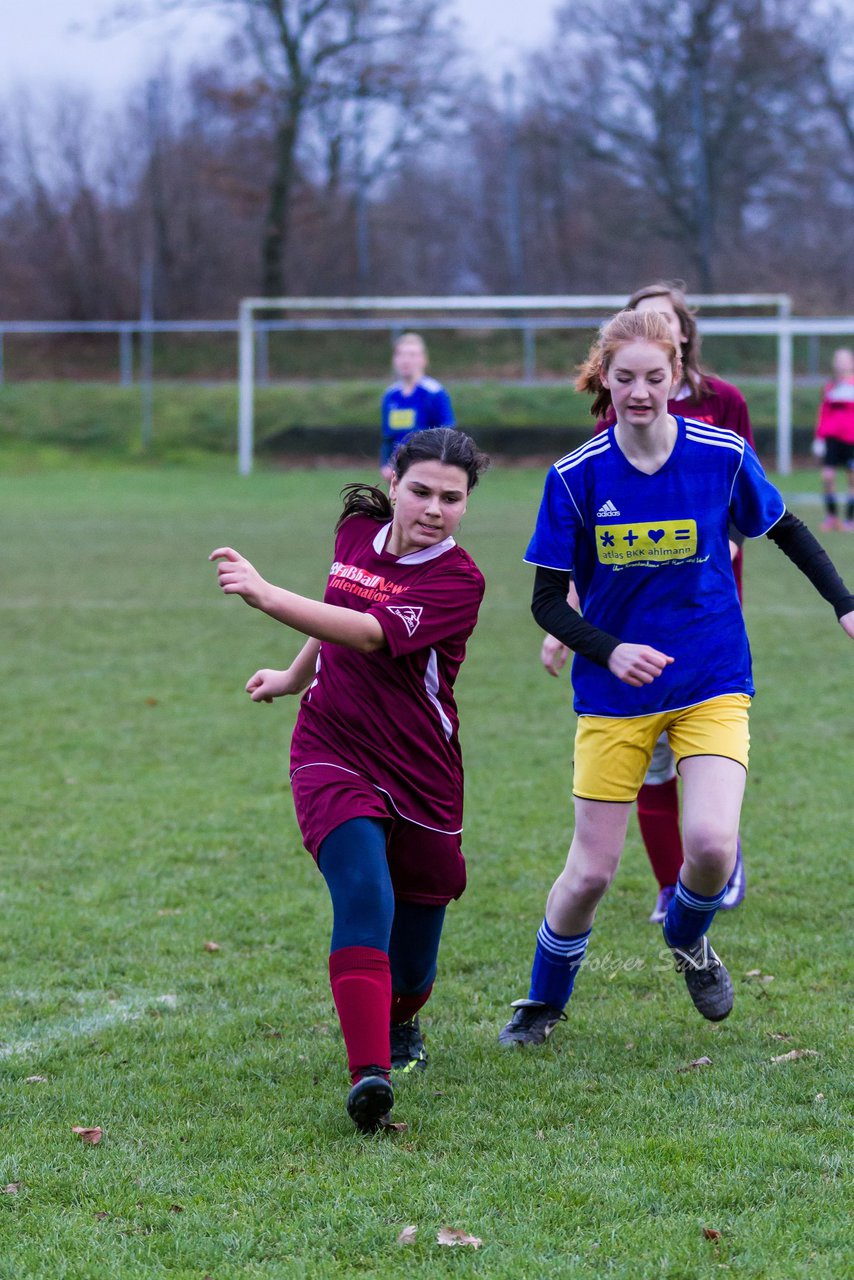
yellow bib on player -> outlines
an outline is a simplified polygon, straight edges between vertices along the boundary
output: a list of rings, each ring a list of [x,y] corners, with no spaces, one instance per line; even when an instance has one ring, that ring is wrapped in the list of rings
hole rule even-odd
[[[603,564],[622,565],[645,562],[661,562],[688,559],[697,553],[697,526],[694,520],[687,519],[679,521],[665,521],[644,523],[595,525],[595,535],[598,561]]]

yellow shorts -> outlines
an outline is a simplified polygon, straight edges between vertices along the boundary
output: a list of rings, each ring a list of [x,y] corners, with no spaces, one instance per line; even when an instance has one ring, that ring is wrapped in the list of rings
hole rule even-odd
[[[573,792],[577,797],[601,801],[634,802],[643,782],[658,738],[665,731],[678,767],[683,758],[694,756],[720,756],[733,759],[748,769],[749,749],[748,712],[751,700],[747,694],[727,694],[678,710],[637,717],[616,718],[581,715],[578,720],[575,744]]]

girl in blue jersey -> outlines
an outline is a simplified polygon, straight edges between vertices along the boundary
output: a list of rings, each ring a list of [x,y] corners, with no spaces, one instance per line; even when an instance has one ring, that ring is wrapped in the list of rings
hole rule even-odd
[[[696,318],[687,301],[682,281],[652,283],[636,290],[625,304],[628,310],[656,311],[666,319],[681,356],[682,376],[679,385],[673,388],[667,409],[693,421],[731,429],[753,446],[753,434],[746,402],[736,387],[704,371],[700,357],[701,342]],[[652,762],[637,798],[637,817],[643,841],[660,890],[649,922],[662,924],[673,895],[683,858],[675,761],[663,734],[653,753]],[[744,898],[746,881],[739,839],[735,866],[721,910],[737,907]],[[542,643],[541,661],[551,676],[557,676],[568,658],[567,648],[548,635]],[[743,550],[732,541],[733,569],[740,599],[742,595]],[[613,423],[613,408],[596,426],[598,432]],[[569,604],[578,606],[571,589]]]
[[[668,413],[668,398],[681,376],[680,356],[666,320],[655,312],[622,311],[603,327],[576,385],[596,395],[592,412],[602,418],[612,406],[617,423],[556,463],[548,474],[537,524],[525,558],[537,567],[532,610],[539,625],[575,652],[572,675],[578,721],[574,764],[575,830],[565,867],[551,890],[537,938],[529,996],[514,1003],[515,1014],[499,1036],[501,1044],[542,1044],[561,1018],[585,953],[597,907],[619,865],[630,812],[660,733],[666,732],[682,779],[684,864],[663,925],[664,937],[699,1012],[714,1022],[727,1016],[733,1004],[732,982],[706,936],[733,867],[748,760],[748,710],[753,688],[749,647],[732,568],[728,534],[731,524],[746,537],[769,536],[830,601],[845,632],[854,639],[854,599],[815,538],[786,507],[749,445],[738,434]],[[570,571],[576,583],[583,617],[566,602]]]
[[[408,331],[395,341],[393,353],[393,368],[398,380],[388,388],[383,397],[381,411],[382,431],[380,457],[380,467],[383,478],[390,481],[393,473],[391,458],[396,448],[414,431],[435,428],[451,427],[455,425],[454,412],[449,394],[442,384],[427,375],[428,354],[425,342],[419,334]]]

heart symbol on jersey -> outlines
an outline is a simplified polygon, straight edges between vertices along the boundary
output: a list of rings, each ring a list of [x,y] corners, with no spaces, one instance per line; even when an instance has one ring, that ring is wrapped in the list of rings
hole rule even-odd
[[[661,529],[648,530],[648,536],[653,543],[657,545],[665,535],[665,530]]]

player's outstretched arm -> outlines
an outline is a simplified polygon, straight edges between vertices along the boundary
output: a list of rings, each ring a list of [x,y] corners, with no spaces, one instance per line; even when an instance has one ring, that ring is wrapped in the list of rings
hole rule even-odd
[[[289,668],[284,670],[270,669],[261,669],[253,674],[245,686],[253,701],[271,703],[277,697],[298,694],[305,690],[311,682],[315,672],[320,642],[312,638],[307,641]]]
[[[854,596],[843,581],[823,547],[808,528],[790,511],[786,510],[780,520],[767,532],[766,536],[777,545],[811,582],[816,589],[833,607],[838,620],[848,635],[854,637]]]
[[[222,547],[214,550],[207,559],[217,563],[218,580],[223,593],[240,595],[248,604],[309,637],[338,644],[367,653],[386,647],[385,635],[379,622],[371,615],[310,599],[271,584],[264,579],[249,561],[233,548]]]

